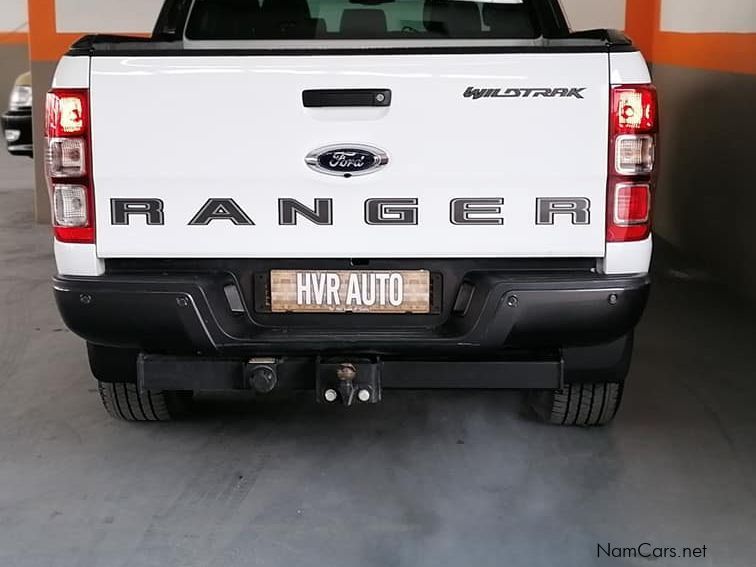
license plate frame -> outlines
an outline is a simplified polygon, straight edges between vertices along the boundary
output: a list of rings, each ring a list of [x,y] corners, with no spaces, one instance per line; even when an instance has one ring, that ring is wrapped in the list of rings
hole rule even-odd
[[[399,315],[403,314],[428,315],[434,313],[434,300],[433,296],[434,276],[429,270],[373,270],[273,269],[268,274],[269,293],[268,312],[276,314],[346,314]],[[401,295],[397,295],[397,286],[401,286]]]

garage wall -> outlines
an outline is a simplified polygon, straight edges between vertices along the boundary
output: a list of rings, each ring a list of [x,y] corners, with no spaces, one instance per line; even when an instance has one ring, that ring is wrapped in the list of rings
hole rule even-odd
[[[5,112],[10,92],[16,78],[21,74],[29,70],[29,60],[28,51],[25,42],[14,42],[12,43],[0,43],[0,113]],[[6,151],[1,146],[0,151]]]
[[[690,0],[664,0],[661,7],[661,29],[665,31],[695,33],[727,32],[732,33],[753,33],[756,25],[756,3],[751,0],[719,0],[715,2]]]
[[[120,33],[151,32],[164,0],[129,0],[128,9],[124,10],[124,0],[56,0],[56,15],[57,31],[64,33]]]
[[[1,0],[0,13],[0,42],[5,42],[9,39],[7,35],[18,33],[24,35],[28,29],[27,18],[27,7],[26,0]]]
[[[645,51],[653,63],[653,75],[660,93],[662,136],[662,168],[657,197],[655,228],[657,233],[688,256],[723,276],[734,291],[756,304],[756,239],[753,235],[753,212],[756,208],[756,192],[752,189],[756,176],[756,112],[752,109],[756,96],[756,3],[751,0],[628,0],[628,30],[631,36],[641,38]]]
[[[607,28],[623,30],[625,26],[626,0],[561,0],[563,8],[573,29],[577,30],[582,29]]]

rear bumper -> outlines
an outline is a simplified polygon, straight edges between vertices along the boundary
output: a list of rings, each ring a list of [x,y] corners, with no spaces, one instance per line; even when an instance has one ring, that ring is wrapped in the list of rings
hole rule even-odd
[[[228,357],[321,355],[354,353],[393,356],[441,355],[447,357],[481,357],[500,354],[506,350],[578,347],[610,343],[630,333],[639,321],[647,301],[649,282],[648,276],[605,277],[592,273],[517,273],[492,269],[467,271],[463,265],[452,274],[443,274],[443,292],[439,294],[439,311],[433,315],[277,315],[257,310],[256,285],[244,286],[247,276],[221,271],[199,274],[113,274],[95,278],[58,277],[54,280],[55,298],[65,323],[75,333],[92,344],[165,354]],[[224,289],[231,285],[239,288],[245,312],[234,312]]]
[[[10,111],[0,117],[0,121],[9,153],[14,155],[32,157],[33,153],[32,124],[32,116],[31,111]]]

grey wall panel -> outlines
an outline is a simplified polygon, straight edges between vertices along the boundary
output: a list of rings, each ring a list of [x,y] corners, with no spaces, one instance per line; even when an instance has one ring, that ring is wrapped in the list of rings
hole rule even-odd
[[[656,232],[690,257],[713,269],[741,294],[756,302],[756,106],[756,76],[718,72],[654,64],[653,75],[660,92],[662,137],[661,152],[662,165],[660,182],[656,198]]]
[[[26,45],[20,44],[0,44],[0,112],[5,112],[7,109],[10,91],[17,77],[30,69],[29,62],[28,51]]]
[[[45,149],[44,141],[45,99],[45,93],[50,89],[57,62],[35,61],[32,65],[32,76],[34,93],[33,116],[36,190],[35,207],[35,215],[37,222],[47,224],[51,221],[50,201],[45,177],[43,156]]]

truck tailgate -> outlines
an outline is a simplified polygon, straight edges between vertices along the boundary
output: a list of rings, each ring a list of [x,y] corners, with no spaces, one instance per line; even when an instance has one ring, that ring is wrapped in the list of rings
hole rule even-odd
[[[91,62],[92,145],[98,255],[103,258],[254,257],[304,258],[349,257],[599,257],[604,256],[608,129],[609,67],[607,53],[551,53],[223,56],[210,53],[200,56],[131,57],[119,56],[94,57]],[[314,149],[337,145],[364,144],[386,151],[390,163],[373,174],[348,178],[318,173],[304,162]],[[308,89],[390,89],[390,107],[304,108],[302,94]],[[417,224],[381,226],[365,222],[366,200],[379,198],[417,200]],[[452,224],[451,201],[464,198],[503,199],[500,214],[478,214],[478,218],[503,218],[503,224],[473,225]],[[313,209],[315,199],[332,199],[332,225],[318,225],[302,217],[294,227],[279,224],[279,200],[283,198],[295,199]],[[583,199],[590,204],[589,223],[576,223],[574,214],[553,214],[553,224],[537,223],[537,199]],[[232,200],[253,224],[218,220],[193,226],[190,222],[210,199]],[[148,215],[129,215],[128,223],[114,222],[113,203],[117,200],[162,200],[161,223],[148,223]],[[464,96],[470,87],[494,96]]]

